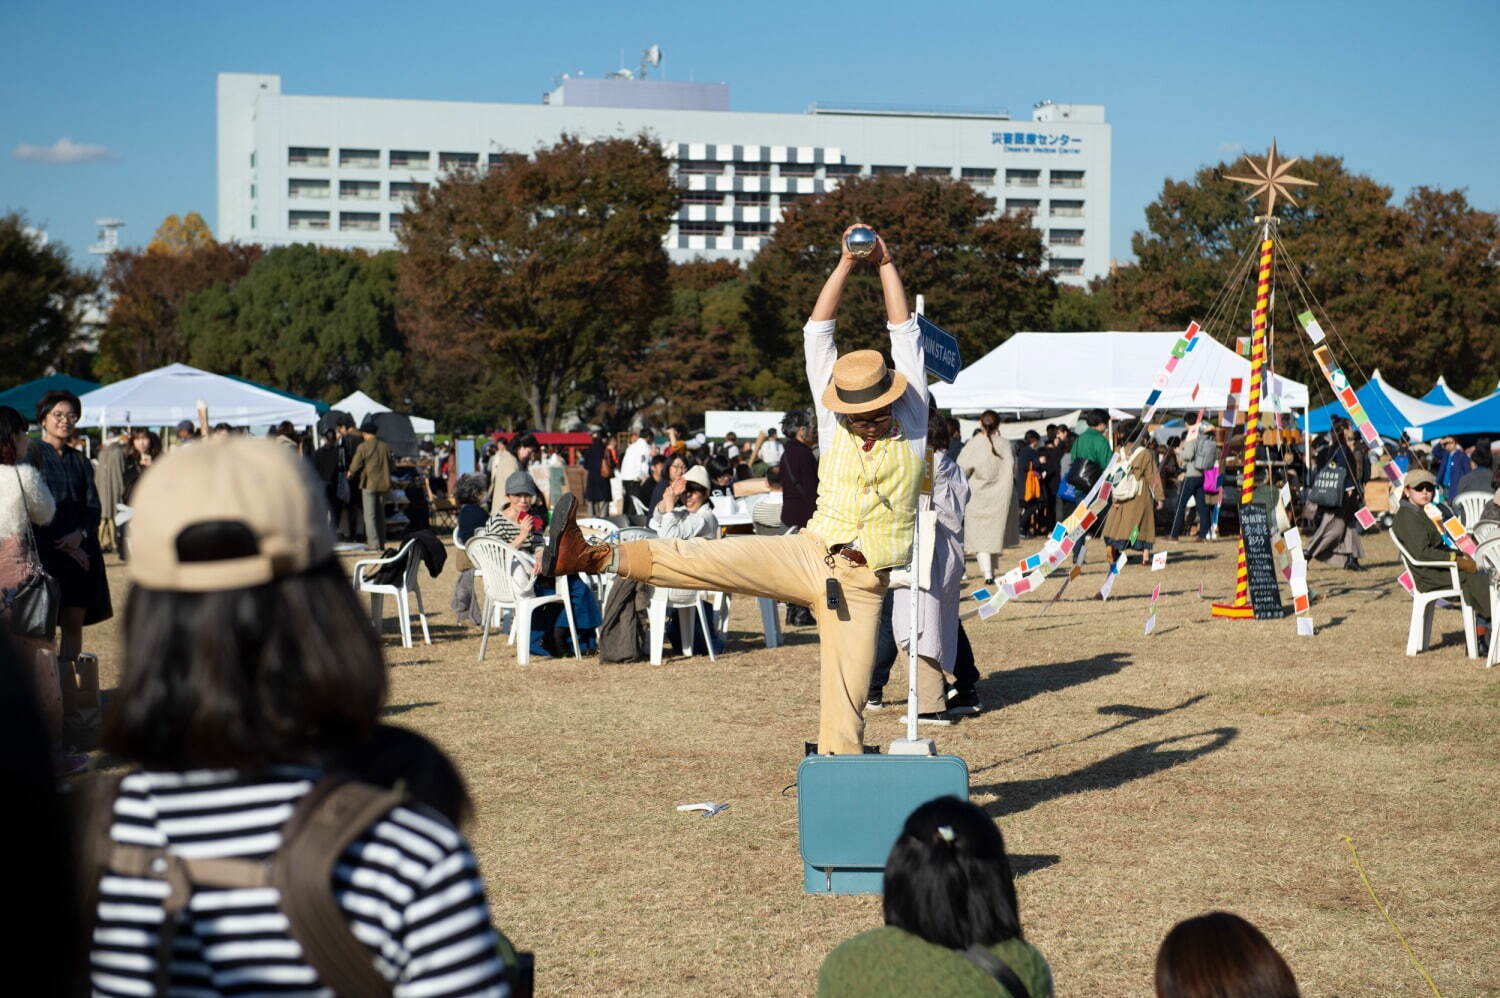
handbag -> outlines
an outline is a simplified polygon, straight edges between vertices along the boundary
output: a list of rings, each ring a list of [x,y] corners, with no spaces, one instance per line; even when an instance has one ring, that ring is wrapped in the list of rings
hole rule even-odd
[[[1343,465],[1330,461],[1317,471],[1307,497],[1307,501],[1322,508],[1338,508],[1343,505],[1345,484],[1347,472]]]
[[[1215,466],[1205,469],[1203,473],[1203,489],[1206,494],[1217,494],[1220,490],[1220,469],[1216,464]]]
[[[61,585],[44,570],[37,554],[37,546],[24,490],[18,470],[13,469],[26,513],[31,571],[29,578],[18,587],[10,604],[10,631],[14,636],[51,639],[56,629],[61,599]]]
[[[1066,483],[1071,486],[1076,494],[1085,494],[1090,490],[1103,472],[1103,467],[1098,463],[1086,458],[1079,458],[1072,461],[1067,472]]]

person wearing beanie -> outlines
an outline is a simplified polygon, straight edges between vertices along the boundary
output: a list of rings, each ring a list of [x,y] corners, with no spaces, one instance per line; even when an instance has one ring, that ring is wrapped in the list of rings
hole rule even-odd
[[[858,350],[838,356],[834,341],[835,319],[847,280],[859,262],[841,241],[841,257],[823,287],[803,332],[806,368],[817,411],[822,449],[816,511],[804,530],[792,535],[635,541],[617,545],[588,543],[577,526],[578,504],[572,495],[561,497],[550,525],[540,571],[553,576],[617,571],[620,576],[653,585],[744,594],[812,607],[820,632],[820,718],[816,750],[825,754],[860,754],[863,750],[864,706],[873,667],[880,610],[891,569],[908,564],[926,448],[928,404],[920,331],[889,249],[877,235],[875,248],[866,259],[879,271],[894,369],[877,350]]]
[[[355,450],[348,472],[351,482],[360,490],[366,546],[375,551],[383,550],[386,540],[386,521],[384,507],[384,494],[390,490],[394,461],[390,448],[378,436],[378,426],[373,416],[366,416],[359,428],[362,441]]]

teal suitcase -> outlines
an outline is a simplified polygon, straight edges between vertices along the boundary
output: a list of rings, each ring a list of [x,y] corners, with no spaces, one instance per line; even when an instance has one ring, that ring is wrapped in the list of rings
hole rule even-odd
[[[907,817],[921,804],[944,795],[968,799],[968,771],[964,760],[955,756],[866,755],[815,755],[804,757],[797,770],[799,837],[800,851],[804,864],[804,888],[806,893],[833,894],[882,893],[884,863]]]

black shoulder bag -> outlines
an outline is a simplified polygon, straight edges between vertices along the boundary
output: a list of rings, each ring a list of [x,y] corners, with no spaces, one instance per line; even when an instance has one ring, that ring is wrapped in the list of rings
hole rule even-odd
[[[976,944],[958,952],[978,968],[997,981],[1008,991],[1013,998],[1030,998],[1029,991],[1010,967],[1002,960],[989,950]]]
[[[32,571],[28,579],[19,586],[10,605],[10,630],[13,635],[51,640],[57,625],[61,596],[60,585],[45,570],[40,561],[24,486],[18,470],[13,468],[25,512],[29,545],[28,553]]]

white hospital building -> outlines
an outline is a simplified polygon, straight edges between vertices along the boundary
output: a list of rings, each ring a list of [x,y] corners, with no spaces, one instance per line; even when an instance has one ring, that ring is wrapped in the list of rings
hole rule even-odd
[[[911,173],[962,179],[996,200],[997,211],[1029,212],[1047,245],[1054,274],[1075,284],[1106,273],[1109,265],[1111,132],[1102,106],[1039,103],[1024,123],[999,110],[814,105],[803,114],[730,112],[728,85],[610,77],[567,77],[538,104],[456,102],[283,94],[279,75],[223,73],[217,80],[218,238],[275,246],[300,242],[374,250],[393,248],[407,197],[448,170],[485,168],[506,153],[531,152],[566,133],[589,139],[647,133],[661,140],[682,191],[682,206],[662,241],[675,261],[706,257],[748,260],[770,235],[783,209],[799,198],[822,193],[852,175]]]

